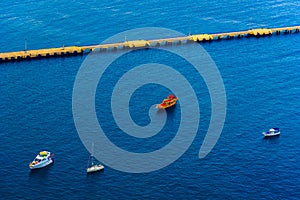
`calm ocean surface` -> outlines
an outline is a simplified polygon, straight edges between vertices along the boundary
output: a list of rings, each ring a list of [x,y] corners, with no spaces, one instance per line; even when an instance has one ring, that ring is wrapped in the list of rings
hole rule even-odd
[[[259,38],[254,38],[206,43],[202,45],[216,63],[224,81],[227,98],[227,112],[226,119],[220,139],[208,156],[203,159],[198,159],[198,153],[209,124],[210,116],[210,98],[204,81],[183,65],[179,66],[180,61],[170,59],[167,64],[182,72],[187,77],[200,100],[201,119],[197,135],[191,146],[177,161],[162,169],[150,173],[132,174],[118,171],[108,167],[102,172],[86,176],[85,169],[89,153],[80,140],[74,124],[72,112],[72,94],[75,77],[86,56],[46,59],[0,64],[0,193],[1,199],[209,199],[300,199],[300,139],[298,131],[300,123],[300,34],[293,34]],[[77,45],[96,44],[117,33],[135,28],[150,27],[164,27],[184,33],[210,33],[243,30],[254,28],[291,26],[300,24],[300,1],[285,0],[249,1],[251,0],[235,1],[181,1],[159,0],[143,2],[136,1],[78,0],[44,0],[38,1],[25,0],[21,1],[0,1],[0,52],[23,50],[25,38],[29,49]],[[139,152],[153,151],[160,148],[172,140],[180,122],[180,105],[168,114],[167,128],[153,140],[142,143],[123,134],[118,134],[108,105],[113,85],[121,75],[122,71],[116,71],[116,75],[109,76],[110,70],[103,83],[98,86],[96,100],[96,108],[99,121],[106,130],[114,143],[127,150]],[[156,89],[152,84],[139,89],[132,98],[132,104],[141,96],[151,96],[142,104],[134,105],[130,109],[133,120],[141,126],[149,123],[148,108],[162,98],[168,91],[163,88]],[[140,62],[158,62],[169,55],[153,50],[148,51],[142,50],[133,53],[133,58],[141,58],[136,60],[124,59],[119,62],[130,69]],[[28,165],[38,152],[45,149],[55,152],[55,163],[47,168],[31,172]],[[280,127],[282,134],[278,138],[263,139],[261,132],[275,126]]]

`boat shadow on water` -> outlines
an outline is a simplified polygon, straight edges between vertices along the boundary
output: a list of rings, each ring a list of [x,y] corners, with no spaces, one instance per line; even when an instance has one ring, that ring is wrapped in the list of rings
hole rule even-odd
[[[261,139],[265,142],[270,143],[278,143],[280,136],[281,135],[277,135],[275,136],[267,137],[263,137],[263,139]]]
[[[88,178],[92,178],[99,175],[104,173],[104,169],[102,170],[89,173],[86,173],[86,177]]]
[[[159,113],[159,114],[164,112],[169,113],[169,114],[174,112],[176,108],[176,104],[172,106],[165,109],[159,109],[158,108],[157,113]]]

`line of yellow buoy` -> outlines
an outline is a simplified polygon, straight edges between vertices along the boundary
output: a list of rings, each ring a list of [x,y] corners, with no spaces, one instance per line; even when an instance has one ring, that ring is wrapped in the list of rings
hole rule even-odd
[[[179,43],[187,43],[191,41],[196,42],[214,41],[215,40],[230,39],[246,37],[256,37],[269,36],[273,34],[278,35],[282,33],[288,34],[295,33],[299,33],[300,26],[290,26],[292,27],[287,27],[267,29],[268,28],[260,29],[253,29],[245,31],[231,32],[226,33],[206,34],[201,34],[191,35],[183,37],[168,38],[162,39],[144,40],[124,41],[126,42],[107,44],[84,46],[72,46],[57,48],[53,48],[33,50],[27,50],[15,52],[0,53],[0,62],[27,60],[35,58],[53,57],[60,56],[76,55],[93,51],[98,48],[101,51],[105,51],[109,49],[113,49],[115,50],[119,49],[138,48],[153,47],[168,44]]]

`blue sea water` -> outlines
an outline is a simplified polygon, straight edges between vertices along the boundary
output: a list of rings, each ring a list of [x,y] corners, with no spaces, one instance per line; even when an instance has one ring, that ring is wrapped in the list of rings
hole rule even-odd
[[[211,107],[209,95],[204,81],[179,60],[168,60],[168,64],[187,76],[198,97],[201,110],[201,119],[197,135],[191,146],[177,161],[166,167],[157,171],[139,174],[121,172],[107,166],[103,172],[87,176],[85,170],[87,160],[89,153],[81,142],[74,124],[72,109],[72,95],[75,78],[85,56],[44,59],[31,61],[0,64],[0,148],[0,192],[3,199],[155,199],[300,199],[300,141],[298,131],[300,120],[300,69],[300,38],[298,34],[259,38],[240,39],[201,44],[217,65],[223,79],[227,98],[227,114],[222,134],[215,147],[204,159],[198,159],[198,153],[209,124]],[[243,30],[254,28],[300,25],[300,4],[296,1],[287,0],[249,1],[189,1],[182,2],[166,0],[141,2],[127,1],[88,0],[38,1],[27,0],[25,1],[1,1],[0,6],[0,52],[23,50],[25,38],[29,49],[76,45],[97,44],[109,37],[120,32],[135,28],[150,27],[165,27],[184,33],[210,33]],[[160,148],[173,138],[180,123],[180,105],[168,114],[168,120],[164,131],[169,134],[158,134],[155,139],[143,143],[124,134],[119,134],[107,104],[111,94],[112,87],[125,69],[113,71],[113,66],[97,89],[96,106],[98,119],[114,143],[127,150],[139,152],[147,152]],[[130,110],[132,117],[137,124],[144,125],[149,123],[148,108],[164,95],[168,90],[150,85],[138,89],[132,98]],[[47,168],[31,172],[27,164],[33,159],[37,152],[47,148],[55,153],[55,163]],[[158,62],[169,56],[165,53],[153,50],[147,51],[136,51],[132,57],[134,62]],[[273,126],[279,126],[283,134],[277,138],[263,139],[261,132]],[[141,105],[136,106],[135,102],[142,96],[152,96]],[[125,66],[134,67],[132,59],[119,61]]]

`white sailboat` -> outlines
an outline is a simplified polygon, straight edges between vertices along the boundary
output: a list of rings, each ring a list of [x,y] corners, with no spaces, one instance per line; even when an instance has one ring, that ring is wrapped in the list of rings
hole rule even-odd
[[[95,164],[94,161],[95,160],[93,154],[93,147],[92,149],[92,153],[89,157],[87,166],[86,170],[88,174],[89,173],[100,171],[104,169],[104,166],[103,165],[99,163]]]

